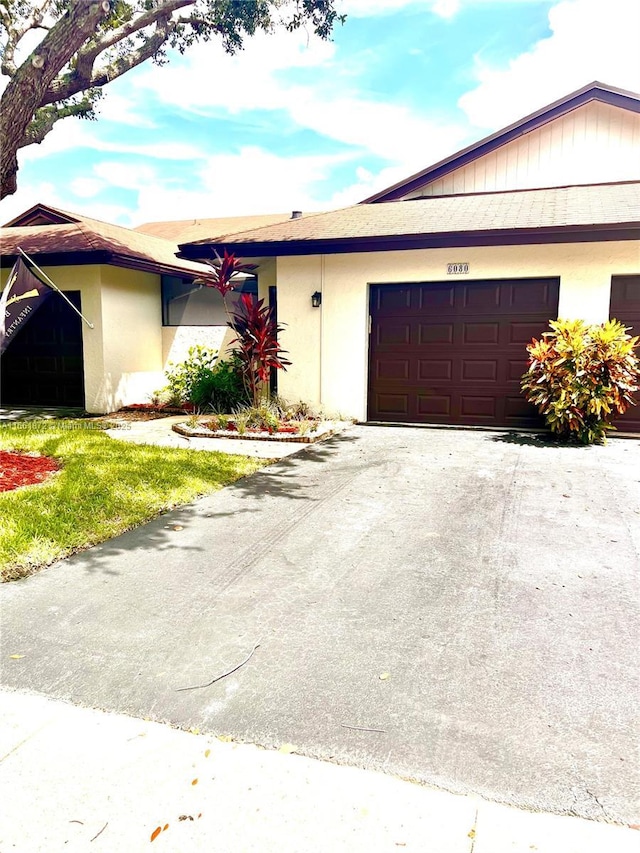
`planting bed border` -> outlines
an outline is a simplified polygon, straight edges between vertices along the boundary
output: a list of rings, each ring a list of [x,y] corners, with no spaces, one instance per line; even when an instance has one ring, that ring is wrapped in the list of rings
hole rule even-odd
[[[303,435],[277,432],[269,433],[265,431],[259,432],[246,432],[240,435],[237,431],[225,430],[213,431],[202,428],[193,429],[184,423],[177,423],[172,425],[172,430],[179,434],[188,438],[222,439],[264,441],[276,441],[290,443],[299,443],[310,444],[331,436],[342,430],[347,425],[343,422],[324,422],[319,425],[317,430]]]

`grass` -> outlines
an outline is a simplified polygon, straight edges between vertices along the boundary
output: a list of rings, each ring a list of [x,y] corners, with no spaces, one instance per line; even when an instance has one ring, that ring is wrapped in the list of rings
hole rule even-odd
[[[15,580],[76,551],[106,540],[142,523],[169,509],[215,490],[257,470],[268,461],[221,453],[130,444],[110,438],[92,424],[92,428],[77,421],[24,423],[0,426],[0,449],[35,452],[56,458],[63,469],[42,484],[0,493],[0,577],[2,581]]]

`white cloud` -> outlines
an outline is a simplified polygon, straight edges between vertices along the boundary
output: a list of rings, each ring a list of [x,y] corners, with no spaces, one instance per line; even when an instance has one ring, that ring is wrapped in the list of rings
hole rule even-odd
[[[451,19],[465,7],[481,5],[514,4],[522,5],[526,3],[533,3],[540,2],[540,0],[342,0],[339,11],[347,14],[349,18],[363,18],[395,13],[404,9],[409,9],[415,11],[429,11],[440,18]]]
[[[365,98],[354,87],[346,69],[336,67],[334,61],[335,46],[312,39],[307,43],[303,33],[279,33],[268,36],[258,35],[249,43],[241,56],[229,57],[217,45],[198,46],[180,63],[154,70],[137,79],[136,84],[145,89],[152,89],[160,100],[199,114],[234,115],[253,110],[280,111],[286,114],[291,126],[313,130],[323,136],[404,165],[404,169],[417,168],[448,153],[465,139],[464,129],[458,125],[427,119],[404,106]],[[303,67],[315,70],[313,82],[304,85],[283,79],[282,71]],[[219,85],[211,85],[212,80],[225,81]]]
[[[38,203],[42,203],[57,207],[64,207],[57,194],[56,188],[52,182],[39,182],[32,184],[19,182],[19,190],[13,195],[5,198],[0,205],[0,223],[4,224]]]
[[[301,209],[306,211],[329,207],[330,203],[319,203],[317,186],[325,179],[331,169],[346,158],[338,156],[307,155],[280,157],[255,146],[246,146],[238,154],[213,155],[198,171],[196,176],[198,189],[186,190],[176,186],[172,179],[156,171],[153,179],[139,182],[137,211],[132,215],[136,222],[163,219],[174,219],[268,213],[281,210]]]
[[[117,124],[122,124],[134,127],[153,129],[156,125],[145,113],[144,104],[137,103],[135,99],[124,96],[115,92],[111,88],[105,90],[106,97],[100,100],[97,109],[100,121],[107,121]]]
[[[476,59],[476,75],[480,85],[459,99],[459,104],[473,125],[484,128],[497,129],[595,80],[623,88],[640,91],[640,63],[638,59],[638,34],[640,30],[640,3],[634,0],[565,0],[550,8],[549,17],[551,36],[538,42],[528,51],[509,61],[507,67],[495,67]]]
[[[101,136],[101,129],[97,124],[70,118],[57,123],[41,144],[27,146],[19,150],[19,165],[32,161],[44,159],[54,154],[75,150],[86,149],[103,152],[135,155],[146,158],[160,160],[191,161],[203,158],[205,154],[201,149],[189,143],[164,141],[145,143],[132,143],[126,141],[126,135],[110,140]]]
[[[69,188],[74,195],[80,198],[92,198],[99,194],[106,186],[104,181],[95,178],[87,177],[79,177],[70,182]]]
[[[446,19],[454,17],[460,8],[460,0],[436,0],[432,7],[432,11],[438,16]]]

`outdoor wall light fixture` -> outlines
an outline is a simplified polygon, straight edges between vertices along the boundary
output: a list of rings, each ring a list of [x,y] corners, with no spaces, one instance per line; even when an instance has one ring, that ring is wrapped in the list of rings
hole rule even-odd
[[[312,294],[311,299],[313,309],[314,308],[320,308],[322,301],[322,292],[317,291]]]

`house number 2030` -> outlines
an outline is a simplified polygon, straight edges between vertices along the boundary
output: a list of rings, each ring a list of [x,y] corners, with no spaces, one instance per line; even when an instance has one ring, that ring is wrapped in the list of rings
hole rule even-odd
[[[469,274],[469,264],[465,262],[466,263],[449,263],[447,266],[447,275],[454,275]]]

